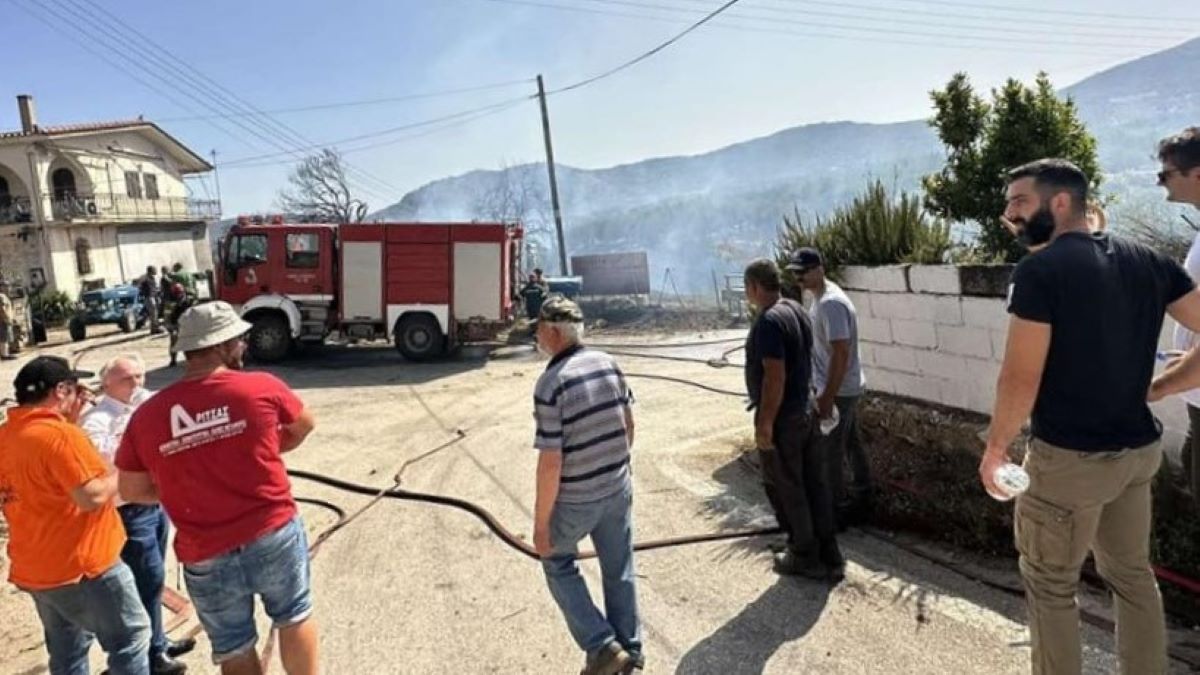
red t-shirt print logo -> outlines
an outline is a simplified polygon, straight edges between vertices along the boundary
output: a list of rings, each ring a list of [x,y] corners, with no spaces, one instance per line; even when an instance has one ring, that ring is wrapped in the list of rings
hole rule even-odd
[[[159,445],[159,451],[164,457],[199,446],[234,437],[244,433],[248,426],[246,419],[232,421],[228,405],[223,405],[211,408],[193,416],[179,403],[170,408],[171,440]]]
[[[177,404],[170,409],[170,416],[172,436],[177,439],[182,436],[228,423],[230,419],[228,406],[220,406],[200,413],[194,419],[181,405]]]

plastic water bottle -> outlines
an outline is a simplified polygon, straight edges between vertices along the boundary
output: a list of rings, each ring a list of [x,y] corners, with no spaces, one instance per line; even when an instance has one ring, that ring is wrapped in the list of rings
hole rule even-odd
[[[1020,466],[1012,463],[1006,463],[997,469],[992,477],[1001,494],[992,494],[991,496],[999,501],[1008,501],[1023,493],[1028,489],[1030,482],[1029,474]]]
[[[839,411],[836,406],[833,406],[830,417],[821,418],[819,421],[819,430],[822,435],[827,436],[837,427],[840,421]]]

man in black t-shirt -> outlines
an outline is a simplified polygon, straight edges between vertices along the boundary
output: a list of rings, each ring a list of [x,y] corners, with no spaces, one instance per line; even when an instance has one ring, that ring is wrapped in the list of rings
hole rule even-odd
[[[744,275],[746,298],[759,312],[747,338],[745,376],[751,407],[755,412],[755,435],[765,492],[788,542],[786,548],[775,556],[774,566],[777,573],[838,581],[844,576],[844,562],[836,541],[833,496],[828,474],[828,458],[824,456],[825,445],[814,442],[815,419],[811,412],[809,390],[811,384],[813,333],[807,312],[795,301],[781,297],[780,271],[773,261],[763,258],[748,265]]]
[[[1008,461],[1007,450],[1026,419],[1031,417],[1032,435],[1024,463],[1031,485],[1015,502],[1015,536],[1029,610],[1034,675],[1081,672],[1078,608],[1075,599],[1081,566],[1091,549],[1099,572],[1114,591],[1122,673],[1164,673],[1166,668],[1165,628],[1161,600],[1150,563],[1151,481],[1162,461],[1161,427],[1146,404],[1164,312],[1186,325],[1200,327],[1200,295],[1181,266],[1148,247],[1100,232],[1089,233],[1086,210],[1089,180],[1081,170],[1065,160],[1041,160],[1010,171],[1005,216],[1016,225],[1027,246],[1047,245],[1017,264],[1009,291],[1010,326],[987,446],[980,468],[981,480],[990,494],[1003,495],[995,481],[995,471]]]

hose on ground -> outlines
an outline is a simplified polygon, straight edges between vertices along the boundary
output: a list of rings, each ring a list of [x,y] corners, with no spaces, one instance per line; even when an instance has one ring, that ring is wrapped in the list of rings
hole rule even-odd
[[[287,473],[293,477],[318,483],[335,489],[362,495],[442,505],[464,511],[476,517],[503,543],[524,556],[534,560],[541,559],[535,549],[522,538],[509,530],[484,508],[464,499],[397,488],[381,491],[376,488],[358,484],[317,473],[290,468]],[[782,531],[777,527],[683,536],[634,543],[634,551],[646,551],[693,544],[771,535]],[[578,559],[590,559],[596,557],[595,551],[585,551],[577,555]]]

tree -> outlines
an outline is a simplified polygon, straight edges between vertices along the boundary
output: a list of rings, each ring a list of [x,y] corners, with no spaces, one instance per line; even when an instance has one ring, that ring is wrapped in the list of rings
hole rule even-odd
[[[327,148],[317,154],[306,157],[293,171],[289,177],[290,188],[279,191],[278,202],[281,209],[290,216],[305,222],[358,223],[365,219],[368,209],[367,203],[353,196],[350,189],[340,155],[336,150]]]
[[[928,123],[935,128],[947,152],[946,163],[941,172],[923,177],[926,208],[934,215],[954,221],[975,221],[980,225],[979,246],[990,257],[1011,261],[1019,259],[1026,251],[999,222],[1004,209],[1005,171],[1028,162],[1049,157],[1071,160],[1090,177],[1092,190],[1097,189],[1102,181],[1095,141],[1079,118],[1073,100],[1059,98],[1045,73],[1039,74],[1032,89],[1012,78],[999,90],[993,90],[990,104],[976,94],[964,72],[952,76],[945,89],[931,93],[936,113]]]
[[[489,176],[492,180],[474,197],[470,208],[473,217],[483,220],[499,222],[521,222],[525,231],[525,265],[529,267],[546,266],[557,246],[544,178],[544,165],[534,164],[516,165],[502,161],[498,170]]]

